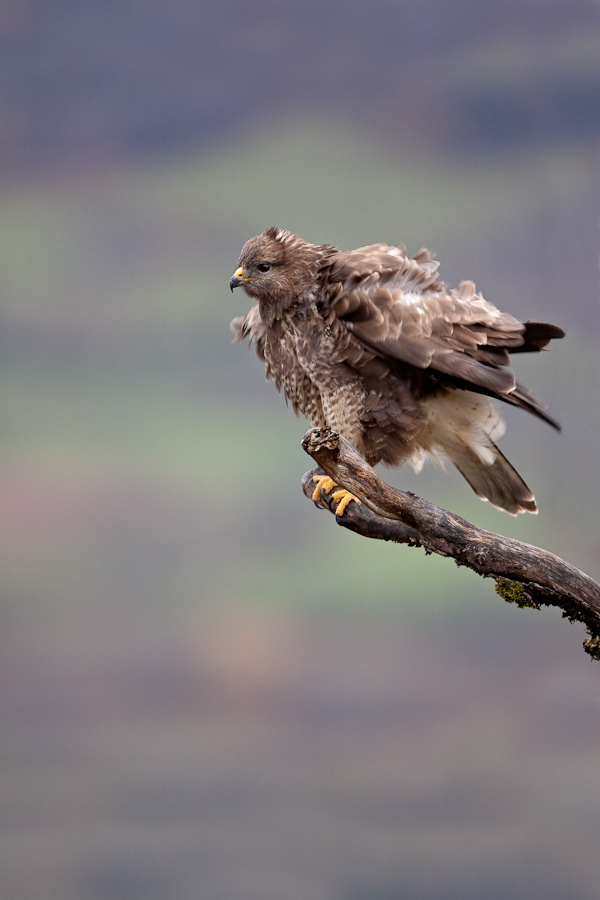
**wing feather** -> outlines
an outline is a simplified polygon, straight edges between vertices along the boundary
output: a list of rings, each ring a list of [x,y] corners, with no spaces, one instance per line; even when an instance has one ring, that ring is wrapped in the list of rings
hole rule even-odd
[[[354,337],[382,357],[431,371],[465,387],[496,395],[506,395],[515,390],[517,381],[509,367],[509,353],[524,349],[526,326],[514,317],[501,312],[478,293],[473,281],[463,281],[457,289],[448,291],[437,275],[437,263],[424,247],[410,259],[404,248],[378,244],[336,255],[328,273],[329,303],[328,314],[330,321],[336,318],[341,321]],[[531,340],[546,341],[547,333],[537,325],[531,331]]]
[[[234,334],[233,343],[241,341],[248,338],[250,344],[255,343],[257,356],[264,361],[265,357],[264,351],[266,335],[266,329],[257,304],[248,311],[245,315],[234,318],[230,324],[230,329]]]

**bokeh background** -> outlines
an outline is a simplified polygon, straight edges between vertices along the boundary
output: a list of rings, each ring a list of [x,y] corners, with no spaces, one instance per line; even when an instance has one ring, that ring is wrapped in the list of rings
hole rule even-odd
[[[227,289],[243,241],[272,223],[345,249],[378,240],[437,250],[446,282],[472,277],[490,300],[520,317],[556,321],[569,337],[540,358],[517,358],[519,375],[564,423],[561,435],[531,417],[509,410],[503,448],[536,492],[541,515],[513,519],[478,501],[456,472],[388,473],[387,478],[494,530],[543,546],[600,578],[599,377],[600,9],[597,0],[298,0],[118,0],[5,0],[0,15],[0,507],[0,899],[5,900],[559,900],[596,900],[600,874],[600,667],[583,653],[584,628],[562,621],[557,611],[517,610],[494,594],[491,583],[417,550],[367,541],[341,529],[301,495],[300,476],[313,465],[299,447],[306,425],[290,413],[247,348],[230,345],[229,320],[247,309],[247,298]]]

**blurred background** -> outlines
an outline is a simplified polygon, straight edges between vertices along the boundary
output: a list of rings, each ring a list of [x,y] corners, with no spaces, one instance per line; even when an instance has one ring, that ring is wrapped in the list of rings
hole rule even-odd
[[[505,604],[486,581],[418,550],[367,541],[340,528],[301,495],[300,477],[312,464],[299,445],[307,425],[289,412],[246,346],[230,346],[229,320],[248,309],[248,299],[227,289],[243,241],[273,224],[345,249],[379,240],[436,250],[447,283],[473,277],[487,298],[518,317],[554,321],[569,334],[546,355],[516,360],[519,375],[563,423],[562,435],[518,411],[505,410],[509,430],[500,445],[536,493],[541,514],[514,519],[478,501],[456,472],[383,472],[384,477],[493,530],[545,547],[600,579],[599,377],[600,9],[597,0],[299,0],[119,0],[5,0],[0,15],[0,410],[0,591],[0,899],[13,900],[595,900],[600,876],[600,668],[580,648],[586,632],[551,610],[520,610]]]

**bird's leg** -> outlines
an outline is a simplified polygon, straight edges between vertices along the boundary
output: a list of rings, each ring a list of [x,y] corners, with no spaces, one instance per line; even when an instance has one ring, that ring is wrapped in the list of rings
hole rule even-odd
[[[315,475],[312,480],[316,483],[316,487],[311,498],[314,502],[318,502],[323,489],[327,495],[338,485],[328,475]],[[353,500],[360,505],[360,500],[354,495],[341,487],[333,493],[333,499],[337,501],[336,515],[342,516],[349,503]]]

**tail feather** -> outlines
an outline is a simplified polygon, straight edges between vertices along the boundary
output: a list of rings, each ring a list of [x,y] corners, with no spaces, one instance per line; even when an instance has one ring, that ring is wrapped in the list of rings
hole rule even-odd
[[[496,507],[513,515],[523,512],[537,513],[537,506],[533,494],[521,477],[495,444],[490,440],[488,447],[495,457],[488,465],[467,444],[446,449],[453,463],[475,492],[481,499],[488,500]]]

